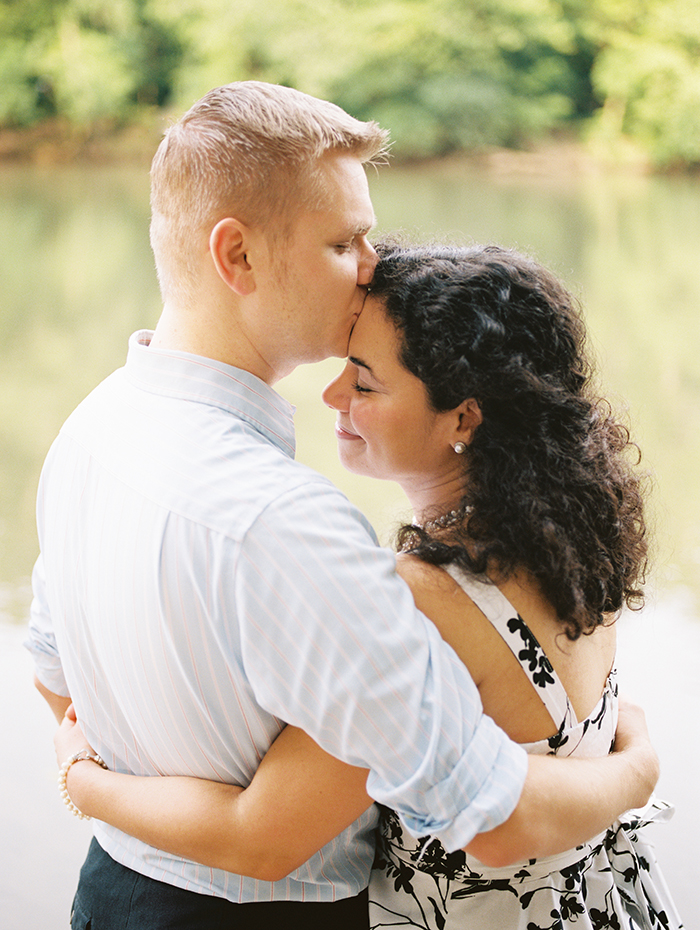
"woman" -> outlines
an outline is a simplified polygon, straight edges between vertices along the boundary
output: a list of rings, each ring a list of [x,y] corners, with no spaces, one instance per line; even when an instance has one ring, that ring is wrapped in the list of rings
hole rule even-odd
[[[485,711],[531,752],[591,756],[607,754],[614,739],[618,700],[614,681],[615,615],[625,605],[640,604],[646,551],[641,485],[627,456],[637,448],[593,390],[584,349],[584,328],[570,295],[552,275],[526,257],[493,246],[464,249],[407,249],[382,245],[371,294],[353,332],[346,369],[324,390],[324,401],[338,411],[336,431],[342,463],[351,471],[399,482],[413,507],[415,521],[398,531],[399,566],[419,606],[463,659],[479,688]],[[383,810],[370,916],[371,926],[464,927],[681,927],[650,853],[637,834],[639,818],[561,856],[491,869],[464,852],[447,853],[435,839],[412,840],[391,812]],[[205,863],[266,878],[261,850],[279,846],[279,875],[301,863],[368,806],[363,773],[326,757],[327,775],[306,797],[290,796],[283,802],[299,811],[300,830],[276,835],[266,813],[279,807],[290,773],[324,756],[304,734],[287,727],[265,759],[249,788],[237,795],[235,819],[220,814],[237,788],[184,779],[143,779],[106,772],[93,765],[71,767],[68,789],[78,807],[154,844]],[[69,720],[57,738],[59,762],[85,744]],[[478,838],[469,850],[479,854]]]

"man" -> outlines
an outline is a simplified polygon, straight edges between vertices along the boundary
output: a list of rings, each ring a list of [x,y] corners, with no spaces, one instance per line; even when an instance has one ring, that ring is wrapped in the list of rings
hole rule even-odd
[[[214,89],[168,132],[153,161],[151,238],[165,304],[156,329],[132,337],[126,365],[95,390],[68,420],[47,458],[37,503],[41,554],[35,570],[31,638],[40,689],[60,718],[71,698],[88,739],[110,768],[140,774],[184,774],[246,785],[285,721],[298,725],[333,756],[371,770],[367,787],[373,798],[397,809],[416,835],[433,833],[454,849],[486,830],[483,851],[494,860],[571,846],[605,827],[622,809],[644,801],[655,775],[655,760],[641,738],[627,753],[582,769],[574,763],[528,759],[481,713],[478,695],[464,668],[414,606],[410,593],[395,574],[393,554],[379,548],[365,520],[329,482],[294,461],[292,411],[271,386],[301,363],[344,355],[377,259],[366,237],[374,221],[363,164],[383,157],[387,137],[376,125],[357,122],[338,108],[289,89],[250,82]],[[370,811],[289,877],[274,883],[211,870],[151,848],[102,823],[97,825],[76,898],[73,927],[162,927],[177,926],[219,927],[223,918],[242,926],[289,926],[291,910],[304,903],[303,927],[362,926],[374,818]],[[582,781],[598,809],[581,811]]]

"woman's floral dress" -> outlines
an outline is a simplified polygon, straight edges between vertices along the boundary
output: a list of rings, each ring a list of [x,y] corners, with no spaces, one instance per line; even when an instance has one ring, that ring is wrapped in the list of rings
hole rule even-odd
[[[404,831],[395,813],[382,807],[378,848],[370,886],[370,928],[418,927],[424,930],[561,930],[679,930],[683,927],[658,867],[651,845],[640,830],[651,822],[670,819],[674,809],[658,799],[641,811],[631,811],[592,841],[560,855],[526,862],[508,868],[489,868],[462,851],[447,853],[438,840],[427,836],[417,841]],[[561,722],[557,734],[549,739],[524,745],[529,753],[590,757],[606,755],[612,746],[617,720],[617,689],[613,670],[598,705],[586,720],[578,722],[563,686],[535,637],[499,589],[450,565],[446,569],[465,590],[509,645],[554,720]]]

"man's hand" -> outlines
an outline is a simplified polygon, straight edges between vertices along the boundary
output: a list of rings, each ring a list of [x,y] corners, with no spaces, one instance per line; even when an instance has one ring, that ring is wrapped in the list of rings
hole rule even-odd
[[[639,773],[638,798],[632,801],[632,808],[642,807],[647,804],[659,778],[660,766],[658,757],[651,743],[647,727],[645,715],[641,707],[621,698],[618,707],[618,723],[614,749],[616,753],[625,754],[633,761]]]
[[[525,860],[557,854],[589,840],[607,828],[626,810],[645,806],[659,777],[659,762],[650,740],[643,711],[638,706],[621,700],[615,750],[607,756],[598,758],[558,758],[530,754],[528,774],[518,806],[508,820],[492,831],[477,835],[466,850],[489,866],[501,867]]]

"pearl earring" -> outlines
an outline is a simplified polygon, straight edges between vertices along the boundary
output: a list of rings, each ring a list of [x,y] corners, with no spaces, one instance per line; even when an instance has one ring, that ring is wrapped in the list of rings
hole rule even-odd
[[[458,441],[453,447],[456,454],[463,454],[466,450],[467,446],[464,442]]]

